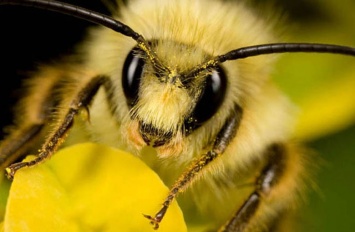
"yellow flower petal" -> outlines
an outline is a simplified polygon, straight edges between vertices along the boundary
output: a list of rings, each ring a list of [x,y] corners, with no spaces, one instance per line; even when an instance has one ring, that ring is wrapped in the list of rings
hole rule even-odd
[[[28,168],[18,171],[11,187],[4,224],[5,232],[19,231],[23,232],[30,231],[64,231],[68,232],[75,231],[154,231],[147,219],[143,217],[143,213],[153,215],[159,210],[168,190],[156,174],[137,158],[130,154],[101,145],[85,143],[66,148],[56,153],[52,159],[33,168]],[[161,224],[159,231],[186,231],[182,213],[175,201],[174,201]]]
[[[314,90],[313,94],[299,103],[302,112],[299,118],[298,124],[296,132],[296,137],[302,138],[304,140],[310,140],[310,139],[324,136],[338,130],[345,128],[355,122],[355,71],[349,73],[349,75],[338,80],[326,83]]]
[[[353,58],[332,55],[316,54],[318,55],[303,54],[296,56],[289,56],[279,63],[285,68],[275,77],[278,84],[296,105],[299,109],[298,121],[296,126],[295,137],[304,141],[314,140],[328,134],[336,132],[345,128],[355,122],[355,68]]]

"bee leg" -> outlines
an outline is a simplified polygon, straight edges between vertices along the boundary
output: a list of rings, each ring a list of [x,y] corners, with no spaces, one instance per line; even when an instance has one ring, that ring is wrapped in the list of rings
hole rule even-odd
[[[26,162],[20,162],[12,164],[6,168],[7,178],[11,179],[15,176],[16,171],[24,167],[28,167],[33,166],[43,161],[47,158],[51,156],[63,142],[69,130],[72,126],[75,115],[79,112],[80,108],[88,106],[100,87],[104,84],[107,79],[105,76],[98,76],[94,78],[83,87],[75,96],[71,102],[69,108],[67,112],[64,116],[62,120],[46,140],[42,146],[39,153],[36,158],[30,161]]]
[[[11,133],[0,143],[0,170],[2,170],[9,165],[19,159],[26,154],[33,148],[34,144],[38,144],[41,137],[41,132],[49,120],[49,116],[56,103],[54,99],[51,96],[54,91],[57,87],[56,82],[46,82],[40,78],[36,79],[36,82],[45,82],[38,89],[37,85],[31,87],[31,94],[26,98],[24,102],[21,101],[22,109],[16,122],[20,125],[17,129],[12,129]]]
[[[219,132],[214,142],[212,150],[203,155],[189,167],[187,169],[178,179],[172,187],[169,192],[168,196],[165,200],[162,207],[158,213],[153,217],[149,215],[143,215],[148,219],[149,219],[154,229],[158,229],[159,225],[173,200],[177,195],[185,190],[190,186],[192,182],[196,180],[198,176],[206,165],[207,165],[223,153],[230,142],[235,136],[239,127],[242,116],[242,110],[240,106],[236,104],[235,108],[226,120],[225,124]]]
[[[36,140],[42,129],[44,124],[44,122],[40,123],[33,123],[22,127],[12,134],[2,142],[0,152],[0,170],[3,170],[7,166],[19,158],[27,152],[28,148],[32,142]]]
[[[281,193],[282,189],[277,195],[275,189],[283,185],[287,185],[284,176],[286,169],[290,164],[285,147],[281,144],[272,144],[267,150],[266,155],[268,158],[267,162],[256,181],[255,185],[255,189],[249,196],[242,206],[238,210],[236,214],[218,231],[239,232],[245,231],[250,229],[249,225],[254,223],[254,222],[258,224],[260,229],[261,226],[266,227],[266,231],[270,231],[273,228],[277,228],[277,219],[274,215],[265,225],[259,222],[263,220],[261,218],[255,219],[256,214],[261,211],[265,212],[267,214],[265,210],[265,205],[274,211],[278,215],[283,212],[285,213],[287,205],[291,198],[283,197],[285,192]],[[270,197],[279,202],[278,206],[272,205]],[[285,194],[291,195],[293,191],[292,187],[290,184],[289,191]],[[293,179],[297,181],[297,176]],[[292,179],[292,176],[287,177]],[[297,163],[293,164],[297,166]]]

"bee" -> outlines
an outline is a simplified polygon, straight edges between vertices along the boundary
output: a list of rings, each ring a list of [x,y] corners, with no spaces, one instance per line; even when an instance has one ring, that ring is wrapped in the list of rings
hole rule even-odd
[[[307,154],[300,146],[292,142],[293,105],[271,80],[271,69],[278,53],[295,52],[332,53],[355,56],[355,48],[336,45],[308,43],[278,43],[271,26],[243,4],[213,0],[194,0],[150,1],[136,0],[120,6],[118,20],[105,15],[65,3],[43,0],[4,0],[0,4],[31,6],[71,15],[104,26],[90,31],[89,39],[76,51],[81,55],[70,56],[56,64],[41,66],[38,71],[27,83],[28,93],[19,104],[16,119],[16,125],[2,142],[0,148],[0,166],[12,180],[19,169],[35,166],[47,160],[62,146],[67,146],[89,140],[125,150],[140,157],[147,165],[151,167],[170,188],[168,195],[161,202],[161,208],[154,215],[144,215],[156,230],[176,197],[185,194],[179,203],[183,209],[195,208],[195,217],[212,225],[208,230],[233,231],[282,231],[284,225],[294,213],[298,202],[305,191],[310,166]],[[37,155],[33,160],[21,161],[24,156],[37,150]],[[87,120],[77,120],[80,113],[87,114]]]

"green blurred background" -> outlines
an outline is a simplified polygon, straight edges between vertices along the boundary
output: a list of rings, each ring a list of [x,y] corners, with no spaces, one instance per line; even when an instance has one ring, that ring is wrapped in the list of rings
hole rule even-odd
[[[300,122],[295,136],[306,143],[308,147],[316,151],[322,160],[317,179],[318,190],[311,192],[310,197],[299,222],[300,231],[355,231],[355,182],[355,105],[355,62],[354,58],[323,54],[317,55],[294,54],[282,56],[275,69],[274,79],[280,86],[300,108]],[[26,72],[32,69],[39,62],[57,58],[61,55],[70,53],[74,45],[82,39],[86,27],[91,24],[68,17],[42,11],[2,6],[0,10],[0,61],[3,79],[8,81],[0,85],[0,116],[1,128],[11,122],[12,114],[10,109],[21,93],[18,89],[22,80],[26,78]],[[297,1],[287,0],[243,0],[249,3],[255,4],[261,13],[264,9],[263,4],[270,5],[272,1],[272,6],[278,10],[284,12],[285,24],[284,29],[287,41],[300,42],[315,42],[334,43],[355,46],[355,0],[301,0]],[[69,2],[108,13],[99,0],[66,0]],[[45,26],[43,21],[52,23]],[[0,138],[4,135],[0,131]]]

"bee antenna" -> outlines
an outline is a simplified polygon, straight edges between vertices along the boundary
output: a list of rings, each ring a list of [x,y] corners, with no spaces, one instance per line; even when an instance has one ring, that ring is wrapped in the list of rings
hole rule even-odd
[[[330,44],[308,43],[275,43],[271,44],[264,44],[245,47],[233,50],[222,55],[217,56],[199,66],[190,72],[186,75],[190,77],[196,76],[200,73],[219,64],[229,60],[233,60],[242,59],[250,57],[269,54],[284,53],[294,53],[298,52],[317,53],[326,53],[346,55],[355,56],[355,48],[353,47],[337,45]]]
[[[90,22],[104,26],[111,29],[124,35],[132,38],[138,42],[144,41],[143,37],[128,26],[123,23],[103,14],[96,12],[87,9],[62,2],[45,0],[1,0],[0,5],[15,5],[31,7],[57,12],[62,14],[66,14],[72,16],[83,19]]]
[[[346,55],[355,56],[355,48],[346,46],[335,45],[331,44],[307,43],[276,43],[272,44],[265,44],[246,47],[240,48],[229,52],[223,55],[218,56],[216,60],[220,63],[224,62],[228,60],[232,60],[241,59],[249,57],[268,54],[283,53],[308,52],[306,53],[328,53]]]

